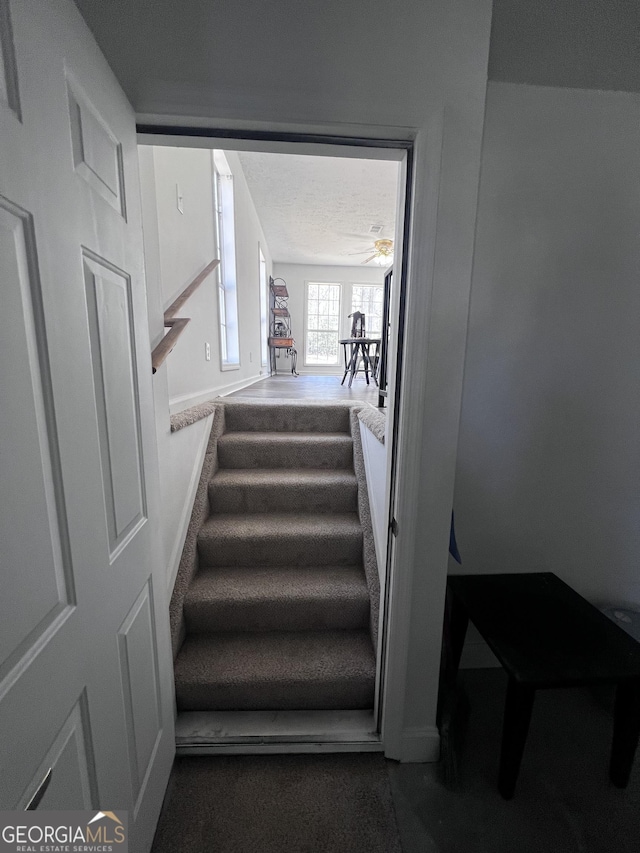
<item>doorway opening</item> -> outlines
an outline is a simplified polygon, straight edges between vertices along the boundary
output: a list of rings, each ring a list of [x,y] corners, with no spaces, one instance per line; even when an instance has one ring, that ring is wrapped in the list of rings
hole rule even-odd
[[[173,298],[177,286],[199,270],[179,271],[179,247],[196,248],[196,230],[207,234],[209,253],[199,246],[201,267],[217,259],[210,286],[218,298],[207,300],[205,287],[193,318],[213,340],[192,337],[191,345],[179,343],[167,364],[170,407],[176,413],[213,396],[233,400],[343,401],[388,410],[385,441],[369,445],[365,426],[363,446],[372,519],[378,531],[376,547],[380,584],[380,612],[375,673],[375,699],[368,719],[356,714],[346,724],[324,714],[313,723],[282,714],[270,742],[294,739],[302,724],[306,731],[295,742],[342,743],[342,748],[379,749],[381,711],[384,698],[384,658],[389,581],[388,530],[393,497],[401,360],[406,266],[404,244],[408,228],[407,188],[411,181],[411,146],[407,143],[317,138],[223,139],[200,130],[196,139],[177,129],[141,127],[140,147],[144,217],[147,221],[155,195],[155,227],[145,224],[145,251],[148,274],[154,267],[161,285],[161,309]],[[350,314],[364,314],[364,339],[378,340],[379,347],[354,363],[345,342],[353,338]],[[255,742],[255,734],[244,730],[222,744],[218,738],[183,742],[184,751],[199,751]],[[340,202],[325,191],[337,172],[343,185],[355,174],[361,191],[351,188]],[[368,187],[372,198],[392,199],[392,216],[367,206],[363,190]],[[294,180],[296,169],[312,173],[320,200]],[[354,196],[358,219],[348,232],[347,201]],[[381,360],[385,362],[389,398],[379,393]],[[278,346],[278,333],[279,328],[291,336],[291,347]],[[278,327],[275,311],[287,312],[288,326]],[[297,352],[299,377],[291,371],[292,349]],[[344,221],[336,226],[329,212],[342,210]],[[286,301],[276,301],[274,290],[284,284]],[[218,387],[209,383],[213,366],[221,377]],[[204,188],[211,187],[211,210],[208,214]],[[377,249],[393,245],[393,258]],[[307,249],[300,246],[299,233],[307,236]],[[164,206],[167,222],[161,220],[159,200]],[[193,354],[202,365],[193,370]],[[172,250],[167,244],[167,235],[174,238]],[[396,269],[397,288],[390,272]],[[192,214],[196,227],[187,224]]]

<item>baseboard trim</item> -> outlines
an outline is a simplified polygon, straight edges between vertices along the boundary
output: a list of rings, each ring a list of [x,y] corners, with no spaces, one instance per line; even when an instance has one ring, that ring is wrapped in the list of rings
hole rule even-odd
[[[265,375],[258,374],[247,378],[223,385],[213,387],[205,391],[173,398],[169,399],[169,410],[171,415],[176,414],[184,410],[217,397],[223,397],[250,386],[263,379],[269,378]]]
[[[197,452],[192,471],[187,494],[180,520],[178,531],[169,561],[169,583],[168,588],[170,597],[174,587],[176,580],[196,494],[198,487],[211,429],[213,415],[207,415],[206,424]]]
[[[310,367],[298,366],[297,370],[300,375],[312,375],[326,377],[336,376],[339,377],[343,375],[344,369],[339,367],[330,369],[323,369],[316,367],[308,366]]]
[[[440,736],[437,727],[412,727],[404,729],[401,735],[401,748],[400,761],[404,763],[434,763],[439,761],[440,755]]]

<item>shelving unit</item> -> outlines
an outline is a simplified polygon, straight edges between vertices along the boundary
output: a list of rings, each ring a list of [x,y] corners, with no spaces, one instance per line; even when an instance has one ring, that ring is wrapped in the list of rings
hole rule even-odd
[[[291,319],[288,304],[289,295],[286,284],[283,279],[274,280],[271,276],[269,280],[270,290],[270,332],[269,339],[271,374],[277,375],[277,361],[280,351],[284,350],[291,361],[291,373],[297,377],[297,351],[291,329]],[[282,284],[277,283],[279,280]]]

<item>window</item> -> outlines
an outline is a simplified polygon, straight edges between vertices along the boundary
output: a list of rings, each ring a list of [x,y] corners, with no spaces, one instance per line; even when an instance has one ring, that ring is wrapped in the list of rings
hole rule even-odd
[[[307,307],[305,357],[305,363],[312,365],[334,365],[338,363],[340,316],[341,285],[332,283],[318,283],[308,282],[307,287]]]
[[[383,294],[384,289],[382,285],[352,285],[352,300],[350,313],[357,311],[361,312],[365,314],[365,328],[366,334],[370,337],[380,337],[382,330]]]
[[[268,296],[267,267],[265,258],[259,246],[259,282],[260,304],[261,342],[261,364],[263,367],[267,365],[268,357]]]
[[[217,269],[219,322],[220,330],[220,357],[222,369],[234,369],[240,366],[237,297],[233,176],[224,153],[219,150],[213,150],[214,172],[214,193],[216,240],[220,262]]]

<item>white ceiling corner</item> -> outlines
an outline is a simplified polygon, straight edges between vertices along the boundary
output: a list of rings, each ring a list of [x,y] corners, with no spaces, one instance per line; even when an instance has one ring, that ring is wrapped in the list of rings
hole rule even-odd
[[[371,248],[376,238],[394,239],[397,195],[398,163],[393,161],[250,152],[237,152],[272,257],[275,262],[325,265],[358,266],[369,254],[351,255]],[[371,225],[383,225],[379,234],[370,234]]]

